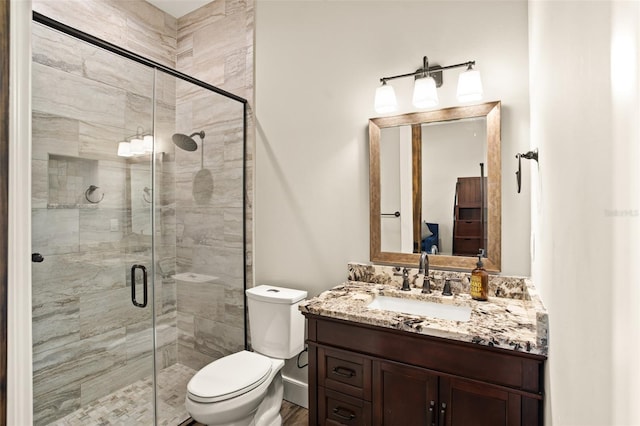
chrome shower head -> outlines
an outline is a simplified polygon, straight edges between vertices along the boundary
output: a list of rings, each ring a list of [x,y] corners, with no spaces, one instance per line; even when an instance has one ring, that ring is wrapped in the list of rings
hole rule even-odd
[[[177,133],[172,136],[172,140],[175,145],[182,149],[186,151],[197,151],[198,146],[193,137],[197,135],[204,141],[205,133],[203,130],[199,132],[195,132],[188,136],[184,134]]]

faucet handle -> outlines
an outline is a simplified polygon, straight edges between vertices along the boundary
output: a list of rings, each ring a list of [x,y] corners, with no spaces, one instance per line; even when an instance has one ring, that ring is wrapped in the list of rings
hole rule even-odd
[[[401,290],[404,291],[410,291],[409,276],[409,269],[404,267],[402,275],[403,277],[403,282]]]
[[[453,295],[451,289],[450,279],[448,278],[446,278],[442,293],[443,296],[451,296]]]
[[[421,293],[426,294],[431,294],[432,292],[430,288],[430,279],[428,275],[425,275],[423,279],[423,282],[422,289]]]

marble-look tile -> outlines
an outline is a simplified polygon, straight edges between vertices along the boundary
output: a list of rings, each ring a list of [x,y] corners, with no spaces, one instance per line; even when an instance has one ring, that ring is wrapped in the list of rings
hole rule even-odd
[[[246,81],[247,73],[246,69],[247,63],[247,48],[241,48],[226,56],[224,62],[224,86],[226,90],[236,93],[240,90],[243,90],[247,84],[247,79]]]
[[[190,36],[194,33],[209,25],[215,24],[216,22],[225,18],[226,14],[226,4],[227,0],[220,0],[218,1],[211,2],[182,17],[177,20],[178,24],[178,53],[185,51],[180,47],[185,43],[184,39]],[[186,46],[187,48],[191,48],[191,46]]]
[[[245,308],[244,291],[242,283],[238,281],[237,286],[225,288],[225,300],[224,323],[232,325],[236,327],[243,327],[245,316]]]
[[[104,209],[125,209],[128,207],[126,199],[126,192],[127,188],[126,183],[127,167],[125,163],[117,160],[115,161],[100,160],[97,171],[96,182],[95,184],[103,190],[105,195],[104,199],[99,203],[99,208]],[[121,220],[127,220],[125,215]]]
[[[81,383],[81,403],[83,407],[93,402],[106,395],[108,395],[134,382],[151,376],[153,372],[153,361],[151,355],[130,359],[124,364],[108,370],[102,374]],[[147,389],[152,394],[152,388]]]
[[[227,288],[242,288],[243,266],[243,252],[241,248],[235,249],[231,247],[217,246],[194,246],[192,257],[192,271],[220,277],[216,283]],[[178,287],[178,293],[182,289]]]
[[[151,133],[153,129],[153,101],[151,97],[133,94],[134,93],[126,92],[126,102],[124,112],[124,127],[129,130],[131,136],[136,135],[138,132],[142,134],[147,133]]]
[[[222,211],[214,207],[193,207],[186,210],[178,210],[177,215],[178,213],[184,222],[183,244],[188,245],[203,245],[212,246],[222,241],[224,233],[224,216]]]
[[[33,23],[32,28],[32,39],[31,43],[32,49],[32,60],[36,63],[78,75],[83,75],[83,54],[79,54],[82,48],[86,45],[79,41],[59,32],[50,29],[42,25]]]
[[[241,167],[239,168],[227,169],[220,171],[216,171],[214,174],[214,199],[216,200],[216,204],[222,207],[231,207],[242,208],[243,196],[242,186],[243,182],[243,171]]]
[[[194,32],[193,37],[194,65],[193,73],[197,76],[206,71],[206,64],[212,62],[217,58],[224,58],[232,52],[246,47],[245,29],[246,19],[243,13],[237,13],[225,16],[225,19],[218,20],[211,24],[202,26],[198,31]]]
[[[223,321],[225,305],[224,296],[224,287],[215,281],[203,283],[196,283],[177,280],[177,308],[179,312],[187,312],[195,317],[204,318],[214,321]]]
[[[177,34],[173,31],[172,26],[167,27],[165,24],[166,20],[165,13],[155,8],[146,7],[141,11],[139,6],[146,2],[127,2],[134,7],[129,9],[138,9],[139,17],[135,17],[130,14],[127,17],[127,40],[126,47],[131,50],[136,52],[141,55],[147,57],[172,68],[175,68],[175,55],[177,43]]]
[[[33,9],[81,30],[150,58],[170,67],[175,67],[176,27],[175,18],[171,17],[145,1],[96,0],[35,0]]]
[[[68,118],[42,112],[34,108],[32,115],[32,158],[45,161],[49,161],[49,155],[52,154],[68,156],[79,156],[79,133],[80,121],[76,119]],[[34,68],[34,74],[38,71]]]
[[[161,368],[166,368],[172,366],[178,362],[178,345],[177,340],[170,345],[168,345],[158,348],[156,352],[156,359],[157,365]]]
[[[124,121],[124,113],[114,115],[114,111],[124,111],[123,107],[126,103],[126,92],[107,85],[51,68],[45,70],[43,65],[33,63],[32,94],[33,109],[40,112],[117,127],[123,127]],[[51,84],[52,80],[56,84]]]
[[[88,404],[51,423],[54,426],[117,425],[152,424],[154,416],[154,407],[152,403],[154,396],[153,388],[154,382],[149,374],[140,380],[126,385],[118,390]],[[158,372],[155,382],[157,393],[157,425],[165,426],[181,424],[188,416],[184,407],[184,397],[187,384],[191,377],[196,373],[194,369],[175,363]]]
[[[187,348],[193,349],[195,342],[195,334],[194,315],[184,312],[178,311],[177,314],[178,340],[178,344],[183,346]]]
[[[65,209],[32,209],[32,247],[34,252],[38,252],[45,256],[53,254],[60,254],[77,252],[79,247],[79,210]]]
[[[97,81],[139,96],[150,97],[153,95],[153,84],[154,74],[153,70],[146,66],[131,61],[113,53],[86,45],[82,47],[83,72],[83,76],[91,80]]]
[[[177,348],[178,352],[178,362],[191,368],[195,370],[199,370],[216,359],[211,357],[211,356],[197,351],[193,348],[189,346],[185,346],[180,341]]]
[[[224,211],[224,238],[226,247],[235,248],[242,250],[243,248],[243,231],[244,221],[242,208],[226,208]]]
[[[48,425],[58,419],[76,411],[81,408],[81,391],[79,382],[68,385],[60,386],[50,392],[38,395],[33,401],[33,426]],[[37,385],[34,382],[34,387]]]
[[[120,329],[128,325],[144,321],[148,321],[151,325],[151,309],[149,305],[145,308],[139,308],[132,305],[131,298],[131,288],[118,288],[120,289],[108,290],[98,293],[94,293],[82,295],[80,299],[80,335],[84,338],[103,334],[113,330]],[[142,284],[137,285],[137,297],[140,302],[142,299]]]
[[[135,132],[127,130],[120,126],[116,127],[87,121],[83,120],[79,122],[79,134],[77,138],[78,151],[76,156],[86,158],[109,161],[115,163],[119,162],[121,168],[125,168],[125,160],[117,156],[117,152],[118,142],[123,141],[125,137],[131,136]],[[111,112],[122,115],[124,106],[120,106],[117,110]]]
[[[125,45],[126,41],[126,18],[123,12],[117,6],[117,0],[106,1],[96,0],[33,0],[33,10],[100,38],[121,46]]]
[[[123,209],[118,209],[100,208],[102,209],[84,210],[80,210],[79,219],[80,244],[83,246],[94,246],[106,242],[120,243],[123,235],[122,219],[126,213]],[[118,225],[115,231],[111,229],[112,222]]]
[[[79,297],[68,297],[49,301],[45,303],[32,304],[32,332],[33,352],[38,353],[50,350],[54,348],[66,345],[73,342],[77,342],[80,338],[79,331]]]
[[[48,201],[49,184],[48,169],[48,161],[44,160],[32,159],[31,166],[31,175],[32,179],[31,194],[31,206],[35,209],[42,209],[47,207]]]
[[[45,255],[44,262],[32,265],[32,296],[34,305],[44,304],[61,299],[79,297],[84,294],[93,293],[124,287],[127,268],[123,265],[120,251],[103,251],[99,253],[84,252],[55,255],[51,254]]]
[[[244,332],[243,323],[236,326],[229,324],[196,317],[195,320],[195,350],[199,352],[210,356],[215,359],[220,358],[243,349],[244,347]]]
[[[79,383],[103,374],[116,366],[123,365],[126,360],[125,329],[121,328],[107,333],[102,334],[39,353],[34,353],[33,362],[34,400],[38,400],[42,396],[64,386],[74,383]]]

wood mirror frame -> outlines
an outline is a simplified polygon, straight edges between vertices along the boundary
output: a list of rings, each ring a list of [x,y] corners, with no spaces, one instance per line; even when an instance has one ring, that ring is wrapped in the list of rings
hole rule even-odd
[[[471,118],[486,117],[487,155],[487,213],[488,239],[486,257],[483,261],[485,269],[492,272],[499,272],[501,267],[501,129],[500,100],[471,106],[455,107],[425,112],[411,113],[394,116],[369,119],[370,178],[370,260],[374,263],[418,267],[420,253],[381,252],[381,216],[380,147],[381,128],[393,127],[406,125],[413,126],[425,123],[443,122]],[[438,255],[429,256],[431,268],[465,270],[476,268],[477,257]],[[413,191],[415,203],[416,194],[420,193],[419,189]],[[414,165],[417,158],[414,154]]]

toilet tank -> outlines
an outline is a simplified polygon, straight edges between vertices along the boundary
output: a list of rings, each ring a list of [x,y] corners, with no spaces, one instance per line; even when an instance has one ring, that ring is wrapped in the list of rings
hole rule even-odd
[[[304,349],[304,338],[305,318],[298,309],[298,305],[307,295],[306,291],[297,290],[266,285],[262,285],[246,290],[248,302],[249,324],[252,346],[255,351],[264,355],[281,359],[291,359]]]

